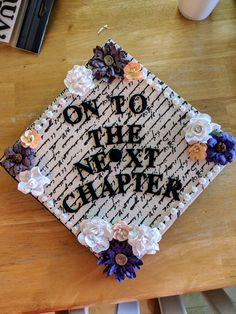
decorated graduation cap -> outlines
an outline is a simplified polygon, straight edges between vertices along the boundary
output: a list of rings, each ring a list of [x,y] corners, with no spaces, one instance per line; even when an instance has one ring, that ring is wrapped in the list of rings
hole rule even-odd
[[[224,167],[227,163],[232,162],[236,155],[236,141],[231,135],[222,131],[220,125],[214,123],[208,114],[201,113],[110,39],[102,47],[98,46],[94,49],[94,55],[85,66],[75,65],[68,73],[65,79],[66,88],[34,123],[27,129],[13,146],[6,149],[1,164],[10,174],[18,180],[18,189],[25,194],[30,193],[36,198],[76,236],[79,242],[89,248],[98,258],[98,264],[104,266],[104,272],[108,275],[114,275],[118,281],[136,277],[136,272],[142,265],[143,255],[154,254],[159,250],[159,243],[163,235],[168,229]]]

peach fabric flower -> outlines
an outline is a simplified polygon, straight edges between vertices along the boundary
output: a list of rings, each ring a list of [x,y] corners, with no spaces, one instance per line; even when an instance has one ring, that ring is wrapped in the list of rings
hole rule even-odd
[[[124,68],[124,75],[125,79],[130,80],[137,80],[144,79],[145,77],[144,73],[141,71],[142,65],[140,63],[130,62]]]
[[[113,234],[113,238],[119,241],[124,241],[128,239],[129,232],[131,229],[132,228],[123,221],[119,221],[121,222],[117,222],[113,227],[113,231],[115,233]]]
[[[21,145],[25,148],[29,147],[33,149],[37,148],[37,147],[41,141],[41,136],[35,131],[37,130],[31,129],[33,130],[28,130],[24,132],[20,139],[21,141]]]
[[[196,143],[189,146],[188,151],[189,158],[192,160],[204,160],[207,156],[206,149],[207,151],[207,144],[200,143]]]

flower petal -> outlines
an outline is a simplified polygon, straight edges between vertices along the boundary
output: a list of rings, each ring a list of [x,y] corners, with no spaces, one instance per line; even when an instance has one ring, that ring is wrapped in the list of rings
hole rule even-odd
[[[217,141],[215,137],[211,137],[208,141],[208,143],[207,141],[208,146],[213,147],[217,144]]]
[[[26,182],[28,182],[31,177],[31,171],[27,170],[26,171],[20,172],[18,175],[18,177],[19,181]]]
[[[40,196],[44,194],[44,190],[43,186],[39,186],[31,190],[32,195],[37,196],[35,197]]]
[[[78,234],[80,235],[77,236],[78,241],[83,245],[86,246],[85,237],[83,233],[82,232]]]
[[[217,154],[217,162],[222,165],[226,165],[227,164],[227,160],[224,154]]]
[[[18,190],[25,194],[27,194],[31,191],[29,187],[28,188],[27,183],[23,182],[19,182],[18,185]]]
[[[41,178],[42,175],[40,171],[39,167],[33,167],[31,170],[31,177],[36,178],[34,179]]]

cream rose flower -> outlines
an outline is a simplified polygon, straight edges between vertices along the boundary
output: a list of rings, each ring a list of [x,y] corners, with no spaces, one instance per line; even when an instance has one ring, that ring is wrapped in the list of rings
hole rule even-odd
[[[158,249],[159,251],[159,247],[158,243],[161,239],[161,235],[158,229],[156,228],[151,228],[147,226],[142,225],[140,226],[135,226],[129,233],[128,239],[128,243],[132,246],[133,254],[139,258],[141,258],[146,254],[155,254]]]
[[[132,228],[123,221],[121,221],[117,223],[113,226],[113,229],[114,233],[113,238],[119,241],[124,241],[128,239],[129,232],[131,229]]]
[[[190,119],[190,120],[186,127],[184,128],[185,136],[186,141],[190,144],[197,143],[195,142],[205,143],[207,142],[210,137],[211,139],[210,133],[214,130],[219,131],[220,129],[220,125],[211,122],[211,118],[208,114],[204,114],[200,113],[198,115]]]
[[[93,252],[98,253],[99,253],[108,249],[111,241],[113,237],[113,234],[112,225],[104,220],[97,217],[96,217],[91,220],[83,220],[80,224],[80,231],[81,231],[77,238],[80,243],[90,248]]]
[[[31,193],[32,195],[36,196],[40,196],[44,194],[44,186],[50,183],[50,179],[45,176],[41,174],[39,167],[35,167],[30,170],[24,171],[19,173],[18,178],[20,182],[18,184],[18,190],[25,194]]]
[[[95,86],[93,81],[92,70],[89,69],[84,66],[75,65],[68,73],[64,81],[64,82],[70,93],[81,96],[82,97],[87,95],[94,87]]]

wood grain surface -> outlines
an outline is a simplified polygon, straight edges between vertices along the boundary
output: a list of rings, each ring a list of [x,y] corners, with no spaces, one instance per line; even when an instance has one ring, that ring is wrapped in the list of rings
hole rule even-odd
[[[236,284],[236,163],[226,168],[165,235],[161,243],[161,252],[153,256],[144,256],[144,266],[138,273],[137,280],[128,280],[120,284],[102,274],[102,268],[96,266],[96,258],[77,242],[76,238],[32,197],[18,192],[16,183],[2,168],[0,171],[0,314],[51,312],[50,311],[111,303],[134,299],[144,299],[223,287]],[[0,46],[0,93],[1,97],[0,132],[0,151],[17,140],[22,132],[44,109],[63,88],[63,80],[69,68],[76,64],[84,64],[92,55],[92,48],[112,38],[202,112],[208,112],[224,129],[236,136],[236,6],[235,0],[222,0],[211,16],[206,21],[196,22],[186,20],[179,14],[175,0],[122,0],[118,1],[110,0],[61,0],[56,2],[55,6],[41,54],[35,55],[4,46]],[[98,37],[97,30],[105,24],[109,24],[109,30]]]

